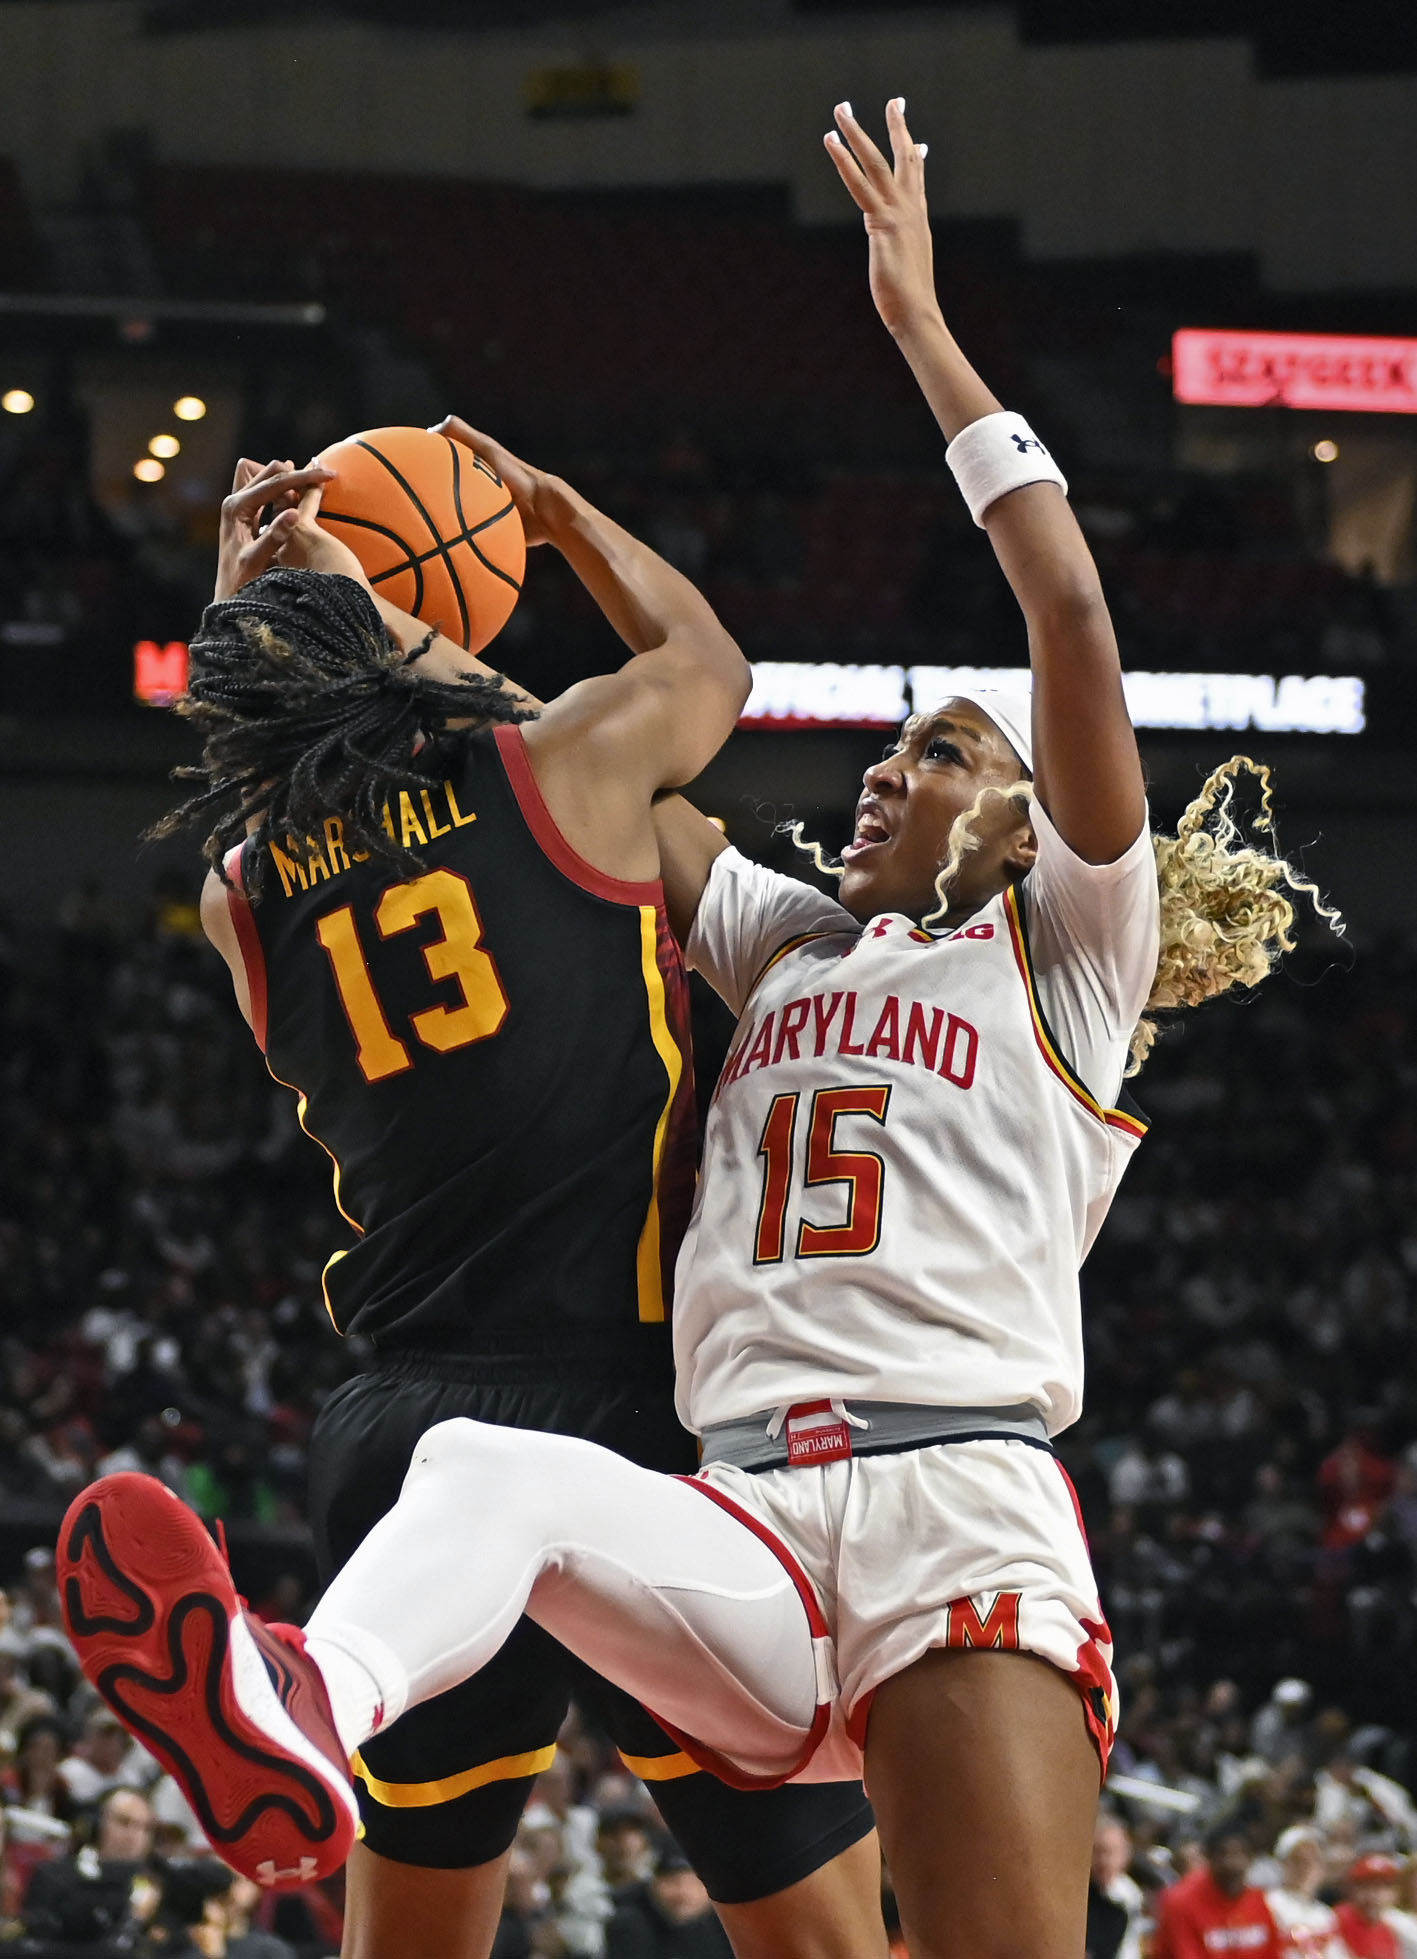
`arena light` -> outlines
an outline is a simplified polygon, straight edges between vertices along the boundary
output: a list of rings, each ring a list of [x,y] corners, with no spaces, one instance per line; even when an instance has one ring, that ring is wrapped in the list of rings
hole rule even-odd
[[[765,729],[892,728],[915,708],[927,708],[955,694],[970,695],[989,690],[1027,691],[1032,683],[1027,669],[871,666],[759,662],[753,667],[753,690],[741,721],[745,727]],[[1357,735],[1366,727],[1365,682],[1357,676],[1327,676],[1133,672],[1124,675],[1124,689],[1134,724],[1141,729],[1211,731],[1257,729],[1263,732]]]
[[[179,420],[190,422],[202,419],[207,414],[207,403],[202,399],[192,395],[184,395],[173,402],[173,412]]]
[[[1417,414],[1417,339],[1196,329],[1182,329],[1172,337],[1172,366],[1174,398],[1184,403],[1245,407],[1279,406],[1304,409]]]
[[[0,405],[8,414],[21,415],[31,412],[35,405],[35,398],[28,390],[21,388],[14,388],[5,392],[0,398]]]
[[[135,699],[144,704],[157,707],[168,707],[186,691],[189,665],[189,651],[186,642],[172,641],[162,644],[152,640],[140,640],[133,648],[133,690]]]
[[[152,457],[144,457],[133,463],[132,474],[142,483],[154,483],[162,480],[166,473],[164,463]]]
[[[1340,455],[1339,444],[1329,439],[1321,439],[1312,446],[1310,453],[1313,459],[1320,463],[1327,464],[1336,461]]]
[[[165,461],[173,459],[181,453],[181,441],[175,436],[164,432],[153,436],[149,441],[148,450],[152,456]]]

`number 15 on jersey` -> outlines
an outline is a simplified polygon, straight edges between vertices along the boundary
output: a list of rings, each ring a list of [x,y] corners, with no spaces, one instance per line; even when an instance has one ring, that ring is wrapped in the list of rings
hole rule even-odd
[[[792,1256],[797,1258],[863,1256],[873,1252],[879,1243],[885,1172],[884,1160],[873,1151],[838,1147],[838,1124],[849,1118],[865,1118],[884,1126],[892,1090],[885,1084],[818,1089],[813,1095],[805,1124],[806,1135],[803,1191],[831,1185],[847,1188],[846,1217],[841,1223],[800,1221]],[[797,1162],[800,1092],[775,1095],[767,1114],[757,1154],[765,1161],[755,1238],[754,1264],[780,1263],[786,1255],[786,1218]]]

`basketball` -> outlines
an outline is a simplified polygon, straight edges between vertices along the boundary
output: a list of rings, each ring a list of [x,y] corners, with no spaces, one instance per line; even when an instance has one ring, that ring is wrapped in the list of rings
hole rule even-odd
[[[502,630],[515,605],[525,573],[525,539],[519,515],[500,477],[468,448],[441,434],[411,427],[386,427],[358,433],[328,447],[317,460],[339,473],[325,491],[318,522],[350,547],[362,563],[376,593],[439,630],[476,655]]]

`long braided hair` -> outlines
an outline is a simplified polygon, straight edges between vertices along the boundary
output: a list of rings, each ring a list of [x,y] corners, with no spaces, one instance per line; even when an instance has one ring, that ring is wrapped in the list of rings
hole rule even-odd
[[[329,816],[341,818],[348,847],[414,869],[421,861],[384,828],[384,798],[399,783],[434,788],[461,739],[448,720],[512,724],[535,718],[534,711],[518,706],[501,676],[444,682],[425,676],[415,663],[434,635],[408,655],[394,641],[367,591],[351,577],[278,567],[254,580],[233,598],[208,605],[191,647],[192,675],[176,710],[198,726],[205,739],[201,763],[175,772],[203,786],[148,831],[155,839],[215,817],[204,847],[207,859],[223,878],[225,853],[250,832],[254,840],[303,852]],[[267,852],[254,851],[249,896],[258,896]]]

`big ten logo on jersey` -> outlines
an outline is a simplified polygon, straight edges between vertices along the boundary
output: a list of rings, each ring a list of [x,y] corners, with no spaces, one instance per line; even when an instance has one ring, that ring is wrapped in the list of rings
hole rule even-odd
[[[979,1048],[979,1031],[961,1016],[945,1008],[888,994],[878,1004],[853,990],[835,990],[794,999],[754,1021],[728,1055],[715,1097],[757,1069],[840,1056],[892,1061],[929,1071],[962,1090],[973,1087]]]
[[[369,859],[369,852],[347,848],[341,818],[326,818],[320,835],[298,840],[287,835],[282,846],[271,841],[267,847],[286,898],[309,890],[322,881],[330,881]],[[477,813],[460,810],[452,783],[446,779],[435,788],[400,789],[383,803],[382,824],[390,839],[404,849],[428,846],[433,840],[474,823]]]
[[[996,930],[992,923],[969,925],[947,934],[937,935],[919,926],[910,926],[906,920],[887,914],[875,919],[841,955],[843,959],[849,958],[874,941],[893,937],[898,944],[901,938],[913,943],[928,946],[946,944],[965,939],[976,941],[993,939]]]

